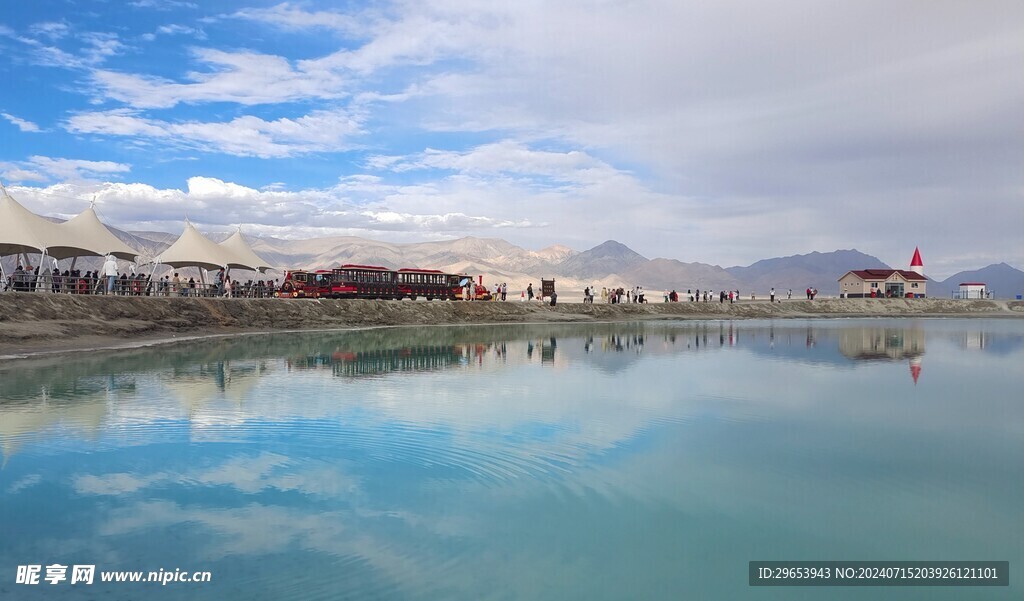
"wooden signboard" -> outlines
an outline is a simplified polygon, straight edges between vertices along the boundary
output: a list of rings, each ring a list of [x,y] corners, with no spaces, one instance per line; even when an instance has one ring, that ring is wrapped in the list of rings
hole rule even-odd
[[[553,279],[548,280],[542,279],[541,282],[541,298],[550,297],[555,291],[555,280]]]

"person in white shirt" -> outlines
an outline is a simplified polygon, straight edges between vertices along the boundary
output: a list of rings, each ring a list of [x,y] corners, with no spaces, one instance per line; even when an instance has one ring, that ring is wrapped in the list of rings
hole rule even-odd
[[[107,294],[112,294],[119,274],[116,261],[112,254],[107,256],[103,266],[103,273],[107,280]]]

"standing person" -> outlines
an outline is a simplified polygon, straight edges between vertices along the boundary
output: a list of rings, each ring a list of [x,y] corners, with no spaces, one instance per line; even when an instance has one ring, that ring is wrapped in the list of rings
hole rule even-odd
[[[787,298],[789,300],[791,300],[792,296],[792,288],[788,289]]]
[[[809,300],[811,299],[811,289],[809,286],[806,290],[806,299]]]
[[[17,292],[24,291],[25,272],[22,265],[18,264],[11,277],[12,279],[13,290]]]
[[[181,283],[179,275],[177,272],[174,272],[174,275],[171,281],[171,295],[177,295],[180,291],[181,287]]]
[[[112,294],[117,280],[118,274],[117,264],[113,255],[108,255],[103,266],[103,274],[107,279],[107,285],[106,289],[107,294]]]
[[[773,286],[770,290],[770,302],[773,303],[775,302],[775,290]]]
[[[528,301],[532,301],[534,297],[534,292],[532,287],[532,283],[529,283],[527,289],[527,297]]]
[[[730,304],[734,304],[735,299],[733,291],[729,291],[729,298]]]
[[[642,286],[638,286],[637,289],[637,298],[638,298],[637,302],[642,304],[646,302],[644,296],[644,292]]]
[[[501,288],[501,299],[502,301],[506,301],[507,295],[507,282],[503,282]]]

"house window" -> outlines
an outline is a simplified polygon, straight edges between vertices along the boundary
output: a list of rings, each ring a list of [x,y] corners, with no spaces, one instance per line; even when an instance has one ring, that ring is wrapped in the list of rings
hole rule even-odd
[[[911,283],[911,288],[918,288],[918,283],[914,282],[915,283]]]
[[[871,288],[878,288],[878,284],[877,282],[873,282],[872,284],[871,282]]]

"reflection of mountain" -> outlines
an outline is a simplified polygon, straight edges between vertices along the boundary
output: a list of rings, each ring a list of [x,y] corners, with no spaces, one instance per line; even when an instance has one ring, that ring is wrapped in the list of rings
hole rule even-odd
[[[341,392],[292,403],[288,391],[298,376],[320,377],[317,370],[351,379],[357,387],[366,376],[378,376],[381,385],[403,387],[401,394],[409,394],[412,380],[401,380],[402,373],[476,370],[493,372],[541,366],[567,371],[582,368],[597,376],[629,376],[643,358],[741,351],[771,360],[847,369],[865,361],[908,361],[910,374],[916,379],[921,373],[927,331],[933,345],[1001,354],[1020,352],[1024,339],[1017,329],[986,321],[931,320],[927,324],[895,320],[831,320],[825,321],[722,321],[605,323],[397,328],[331,332],[303,332],[190,341],[176,345],[0,363],[0,445],[7,458],[33,433],[71,430],[89,436],[110,427],[124,428],[124,439],[142,443],[148,436],[147,425],[162,421],[186,423],[194,435],[200,429],[234,425],[252,420],[331,416]],[[450,415],[460,416],[471,409],[452,402]]]

